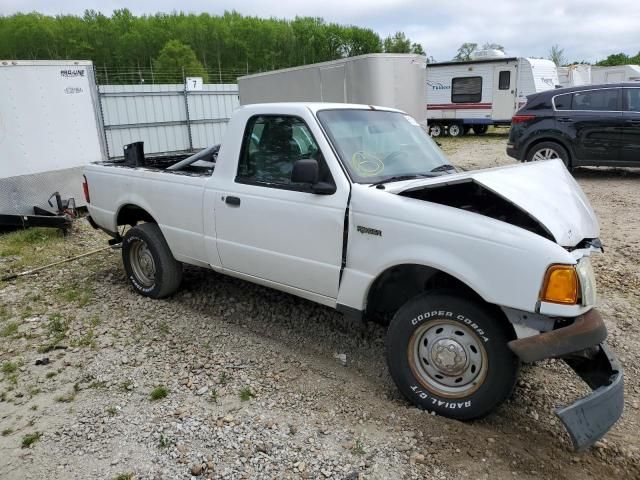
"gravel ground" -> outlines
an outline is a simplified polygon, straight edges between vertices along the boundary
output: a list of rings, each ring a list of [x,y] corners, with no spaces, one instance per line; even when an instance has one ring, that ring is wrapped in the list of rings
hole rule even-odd
[[[469,423],[455,422],[415,409],[400,397],[388,374],[384,362],[384,329],[378,325],[353,323],[329,309],[298,298],[196,268],[187,268],[181,290],[169,300],[153,301],[134,294],[125,279],[118,251],[110,250],[15,281],[0,284],[0,361],[3,370],[0,385],[0,478],[122,478],[312,478],[355,479],[548,478],[553,479],[640,478],[639,339],[640,230],[636,219],[640,206],[639,171],[582,169],[574,173],[599,214],[606,253],[597,259],[600,301],[610,334],[609,340],[625,368],[626,395],[624,416],[614,429],[588,453],[575,453],[551,410],[589,391],[562,362],[550,361],[524,367],[513,397],[488,419]],[[504,153],[506,136],[490,132],[487,136],[440,140],[455,165],[472,169],[512,163]],[[107,239],[80,220],[70,236],[59,242],[59,256],[101,247]],[[0,257],[0,273],[7,270],[11,259]],[[49,364],[35,365],[45,357]]]

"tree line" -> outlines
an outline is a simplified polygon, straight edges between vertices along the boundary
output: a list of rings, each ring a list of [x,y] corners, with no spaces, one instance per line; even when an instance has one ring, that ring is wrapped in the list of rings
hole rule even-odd
[[[83,16],[67,15],[50,16],[34,13],[0,16],[0,58],[15,59],[89,59],[93,61],[100,79],[112,83],[127,83],[144,75],[149,82],[149,75],[161,76],[160,81],[181,79],[183,71],[187,75],[197,73],[215,77],[212,81],[234,81],[238,75],[336,59],[363,54],[384,52],[424,54],[422,46],[410,40],[401,32],[383,39],[372,29],[326,22],[322,18],[298,17],[292,20],[244,16],[236,12],[226,12],[222,15],[174,13],[136,16],[127,9],[119,9],[109,16],[88,9]],[[179,65],[181,55],[185,55],[186,65]]]

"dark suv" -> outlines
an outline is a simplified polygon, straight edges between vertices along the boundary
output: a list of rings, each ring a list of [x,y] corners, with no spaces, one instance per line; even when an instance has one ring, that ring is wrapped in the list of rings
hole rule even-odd
[[[513,117],[506,154],[521,161],[533,161],[556,158],[562,159],[568,168],[585,165],[598,166],[640,166],[640,83],[630,83],[582,86],[552,90],[529,96],[526,104]]]

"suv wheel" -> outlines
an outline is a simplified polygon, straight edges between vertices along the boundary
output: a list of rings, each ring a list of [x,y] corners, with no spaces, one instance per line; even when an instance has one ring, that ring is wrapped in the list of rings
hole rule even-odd
[[[478,135],[485,135],[488,130],[488,125],[475,125],[472,127],[475,134]]]
[[[556,142],[543,142],[536,145],[530,149],[526,157],[525,161],[529,162],[534,161],[557,159],[561,159],[569,170],[570,166],[569,155],[565,148]]]
[[[401,392],[408,400],[417,406],[447,417],[462,420],[469,420],[486,416],[509,396],[517,379],[519,361],[507,345],[513,334],[505,323],[490,310],[476,302],[445,291],[432,291],[415,297],[399,309],[390,324],[387,336],[387,361],[390,374]]]
[[[450,124],[448,128],[448,132],[451,137],[459,137],[463,136],[465,132],[463,126],[459,124]]]

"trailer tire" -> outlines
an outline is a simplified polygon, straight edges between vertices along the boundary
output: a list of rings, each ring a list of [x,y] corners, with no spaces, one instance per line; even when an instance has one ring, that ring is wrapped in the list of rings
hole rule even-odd
[[[488,125],[475,125],[471,128],[473,128],[474,134],[479,135],[483,135],[487,133],[488,129]]]
[[[165,239],[158,225],[154,223],[141,223],[132,228],[125,234],[122,244],[122,256],[124,267],[130,282],[135,290],[142,295],[156,299],[168,296],[175,292],[181,283],[182,275],[182,264],[175,260]]]
[[[527,162],[552,159],[561,159],[568,170],[571,170],[571,164],[568,152],[563,146],[558,143],[551,141],[546,141],[537,144],[530,148],[524,160]]]
[[[454,293],[436,290],[419,295],[410,300],[398,310],[390,324],[387,335],[387,363],[392,378],[403,395],[416,406],[450,418],[461,420],[470,420],[486,416],[507,399],[511,393],[517,378],[520,362],[506,344],[515,336],[509,324],[485,306],[473,300],[459,296]]]
[[[442,125],[438,124],[439,123],[429,124],[429,135],[434,138],[439,137],[443,134],[443,130]]]
[[[449,136],[454,137],[460,137],[464,135],[464,127],[460,124],[455,123],[450,125],[449,124],[448,131]]]

